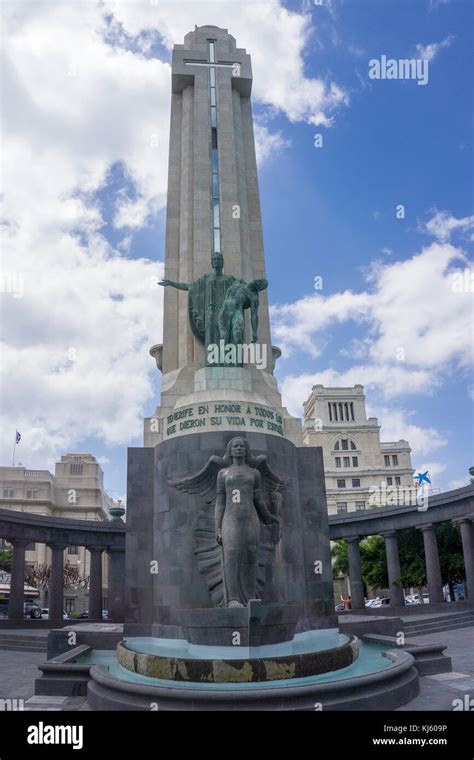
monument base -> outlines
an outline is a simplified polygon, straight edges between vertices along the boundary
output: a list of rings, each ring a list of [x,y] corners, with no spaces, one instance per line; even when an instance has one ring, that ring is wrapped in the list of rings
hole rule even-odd
[[[294,632],[335,625],[331,561],[323,463],[321,448],[297,447],[284,437],[236,430],[232,432],[204,432],[170,439],[153,448],[129,448],[128,475],[124,635],[165,637],[218,645],[231,645],[235,631],[245,638],[249,625],[247,609],[224,609],[222,563],[222,551],[216,540],[214,496],[210,486],[204,495],[191,487],[186,492],[173,487],[173,483],[202,471],[213,456],[222,457],[230,440],[237,437],[247,440],[253,459],[263,456],[271,471],[284,483],[279,526],[281,537],[275,536],[274,526],[261,522],[258,548],[256,597],[261,603],[260,609],[254,606],[251,616],[261,644],[293,639]],[[262,493],[268,506],[271,498],[264,487],[265,469],[262,476]]]

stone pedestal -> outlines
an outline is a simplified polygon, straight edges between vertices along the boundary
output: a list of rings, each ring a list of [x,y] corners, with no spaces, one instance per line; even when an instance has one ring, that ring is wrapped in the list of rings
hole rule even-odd
[[[129,448],[125,591],[125,636],[148,636],[186,638],[185,629],[201,629],[206,611],[220,612],[213,590],[214,576],[206,572],[205,562],[199,553],[200,541],[209,523],[209,509],[213,515],[213,507],[199,494],[181,492],[169,486],[168,481],[196,473],[205,466],[211,455],[222,455],[229,440],[237,435],[247,438],[253,455],[264,454],[272,471],[282,478],[291,479],[283,496],[281,539],[273,550],[268,550],[265,563],[259,565],[259,572],[262,604],[292,607],[298,611],[294,630],[337,626],[333,603],[332,574],[322,452],[320,448],[297,447],[286,439],[271,435],[237,432],[196,433],[163,442],[155,448]],[[262,526],[261,543],[268,542],[267,528]],[[285,622],[291,618],[287,608]],[[215,535],[209,532],[210,545]],[[218,566],[211,572],[220,573]]]

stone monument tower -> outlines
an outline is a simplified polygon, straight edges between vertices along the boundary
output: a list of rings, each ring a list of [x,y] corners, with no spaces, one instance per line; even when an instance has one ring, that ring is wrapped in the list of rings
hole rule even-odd
[[[145,446],[153,446],[176,435],[208,430],[251,430],[287,437],[297,445],[302,445],[301,421],[291,417],[283,407],[273,372],[280,351],[271,345],[260,207],[251,104],[252,71],[250,57],[227,31],[213,26],[204,26],[186,35],[184,45],[176,45],[173,50],[171,112],[166,239],[163,345],[152,346],[151,352],[162,372],[161,403],[153,417],[145,420]],[[242,344],[241,356],[225,355],[225,345]],[[224,348],[215,362],[208,345],[219,347],[222,339]],[[241,303],[249,294],[248,288],[236,287],[242,282],[250,286],[250,304],[243,309]],[[236,328],[243,338],[235,341]]]
[[[273,370],[280,351],[271,345],[259,196],[251,106],[252,75],[250,57],[226,30],[206,25],[186,35],[184,45],[175,45],[172,63],[172,95],[166,241],[163,345],[154,345],[150,351],[162,373],[161,401],[153,416],[145,420],[144,448],[129,449],[127,518],[125,634],[186,639],[192,643],[230,645],[232,632],[241,634],[243,643],[254,644],[290,640],[296,632],[335,624],[323,462],[320,448],[302,446],[301,420],[291,417],[283,406]]]

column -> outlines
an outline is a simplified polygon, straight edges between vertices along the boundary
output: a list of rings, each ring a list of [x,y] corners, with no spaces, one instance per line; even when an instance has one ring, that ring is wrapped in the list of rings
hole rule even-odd
[[[89,597],[89,619],[102,620],[102,554],[103,548],[93,547],[88,547],[91,556],[90,561],[90,574]]]
[[[400,606],[404,606],[404,599],[403,588],[395,581],[399,581],[401,573],[399,556],[397,535],[395,531],[384,534],[386,553],[389,587],[390,607]]]
[[[474,601],[474,545],[473,524],[471,519],[467,518],[463,518],[457,521],[460,526],[462,542],[467,591],[467,596],[470,601]]]
[[[49,590],[49,619],[54,620],[62,620],[63,616],[64,602],[64,552],[66,544],[47,544],[52,551],[51,570],[51,582]]]
[[[109,617],[111,621],[120,623],[124,621],[124,590],[125,568],[125,552],[124,548],[110,547],[108,551],[109,555],[108,587],[109,591]]]
[[[351,594],[351,605],[352,609],[365,609],[365,603],[364,592],[361,568],[361,564],[359,544],[359,537],[346,539],[348,546],[349,574]]]
[[[442,579],[440,567],[436,535],[434,526],[430,524],[420,528],[423,534],[427,580],[429,599],[430,604],[442,602],[444,601],[442,586]]]
[[[25,568],[25,552],[28,541],[21,539],[13,539],[11,542],[13,546],[13,553],[10,588],[10,595],[8,609],[8,619],[24,619],[24,590]]]

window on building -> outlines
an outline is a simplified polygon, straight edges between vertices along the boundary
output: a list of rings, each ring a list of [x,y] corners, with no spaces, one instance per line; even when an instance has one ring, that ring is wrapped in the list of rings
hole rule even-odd
[[[393,455],[392,458],[392,462],[393,466],[398,466],[398,457],[397,455]]]
[[[349,468],[350,466],[350,457],[343,457],[343,459],[344,467]]]
[[[349,447],[348,445],[348,441],[347,439],[343,439],[341,440],[341,444],[342,450],[343,450],[347,451]]]
[[[398,476],[395,477],[395,482],[397,486],[400,486],[401,484],[401,478]]]
[[[345,479],[338,479],[337,482],[337,487],[340,488],[344,488],[346,487],[346,483]]]
[[[3,491],[3,498],[14,498],[15,494],[15,490],[10,488],[4,488]]]
[[[351,450],[357,450],[357,448],[354,442],[352,441],[350,441],[350,444]]]
[[[387,477],[387,485],[391,486],[393,483],[393,478],[391,477]]]
[[[26,498],[29,499],[37,499],[39,494],[39,493],[38,489],[27,489],[26,494]]]
[[[361,511],[365,510],[365,502],[361,501],[355,503],[355,507],[356,511]]]
[[[360,480],[359,478],[356,478],[352,479],[352,487],[355,488],[359,488],[360,486]]]
[[[331,403],[328,403],[328,407],[329,417],[330,422],[332,422],[332,407]]]
[[[339,451],[340,449],[340,442],[338,441],[337,440],[334,446],[334,450]]]
[[[354,467],[358,467],[358,457],[354,456],[356,457],[352,457],[352,466]]]
[[[335,464],[336,468],[341,468],[341,459],[340,457],[336,457],[335,460]]]
[[[66,613],[70,613],[75,612],[75,601],[77,601],[73,598],[66,598],[65,601],[65,609]]]
[[[384,458],[384,463],[386,467],[389,467],[390,465],[390,457],[389,455],[385,455]]]
[[[78,555],[78,546],[74,545],[71,545],[67,547],[67,554],[70,555]]]
[[[345,502],[339,502],[341,503],[336,503],[337,513],[338,514],[348,513],[347,512],[347,503]]]
[[[70,466],[70,475],[73,476],[81,476],[83,473],[83,463],[79,463],[75,462],[77,463],[71,463]]]
[[[350,411],[351,421],[353,421],[355,420],[354,413],[354,409],[353,402],[350,402]]]

